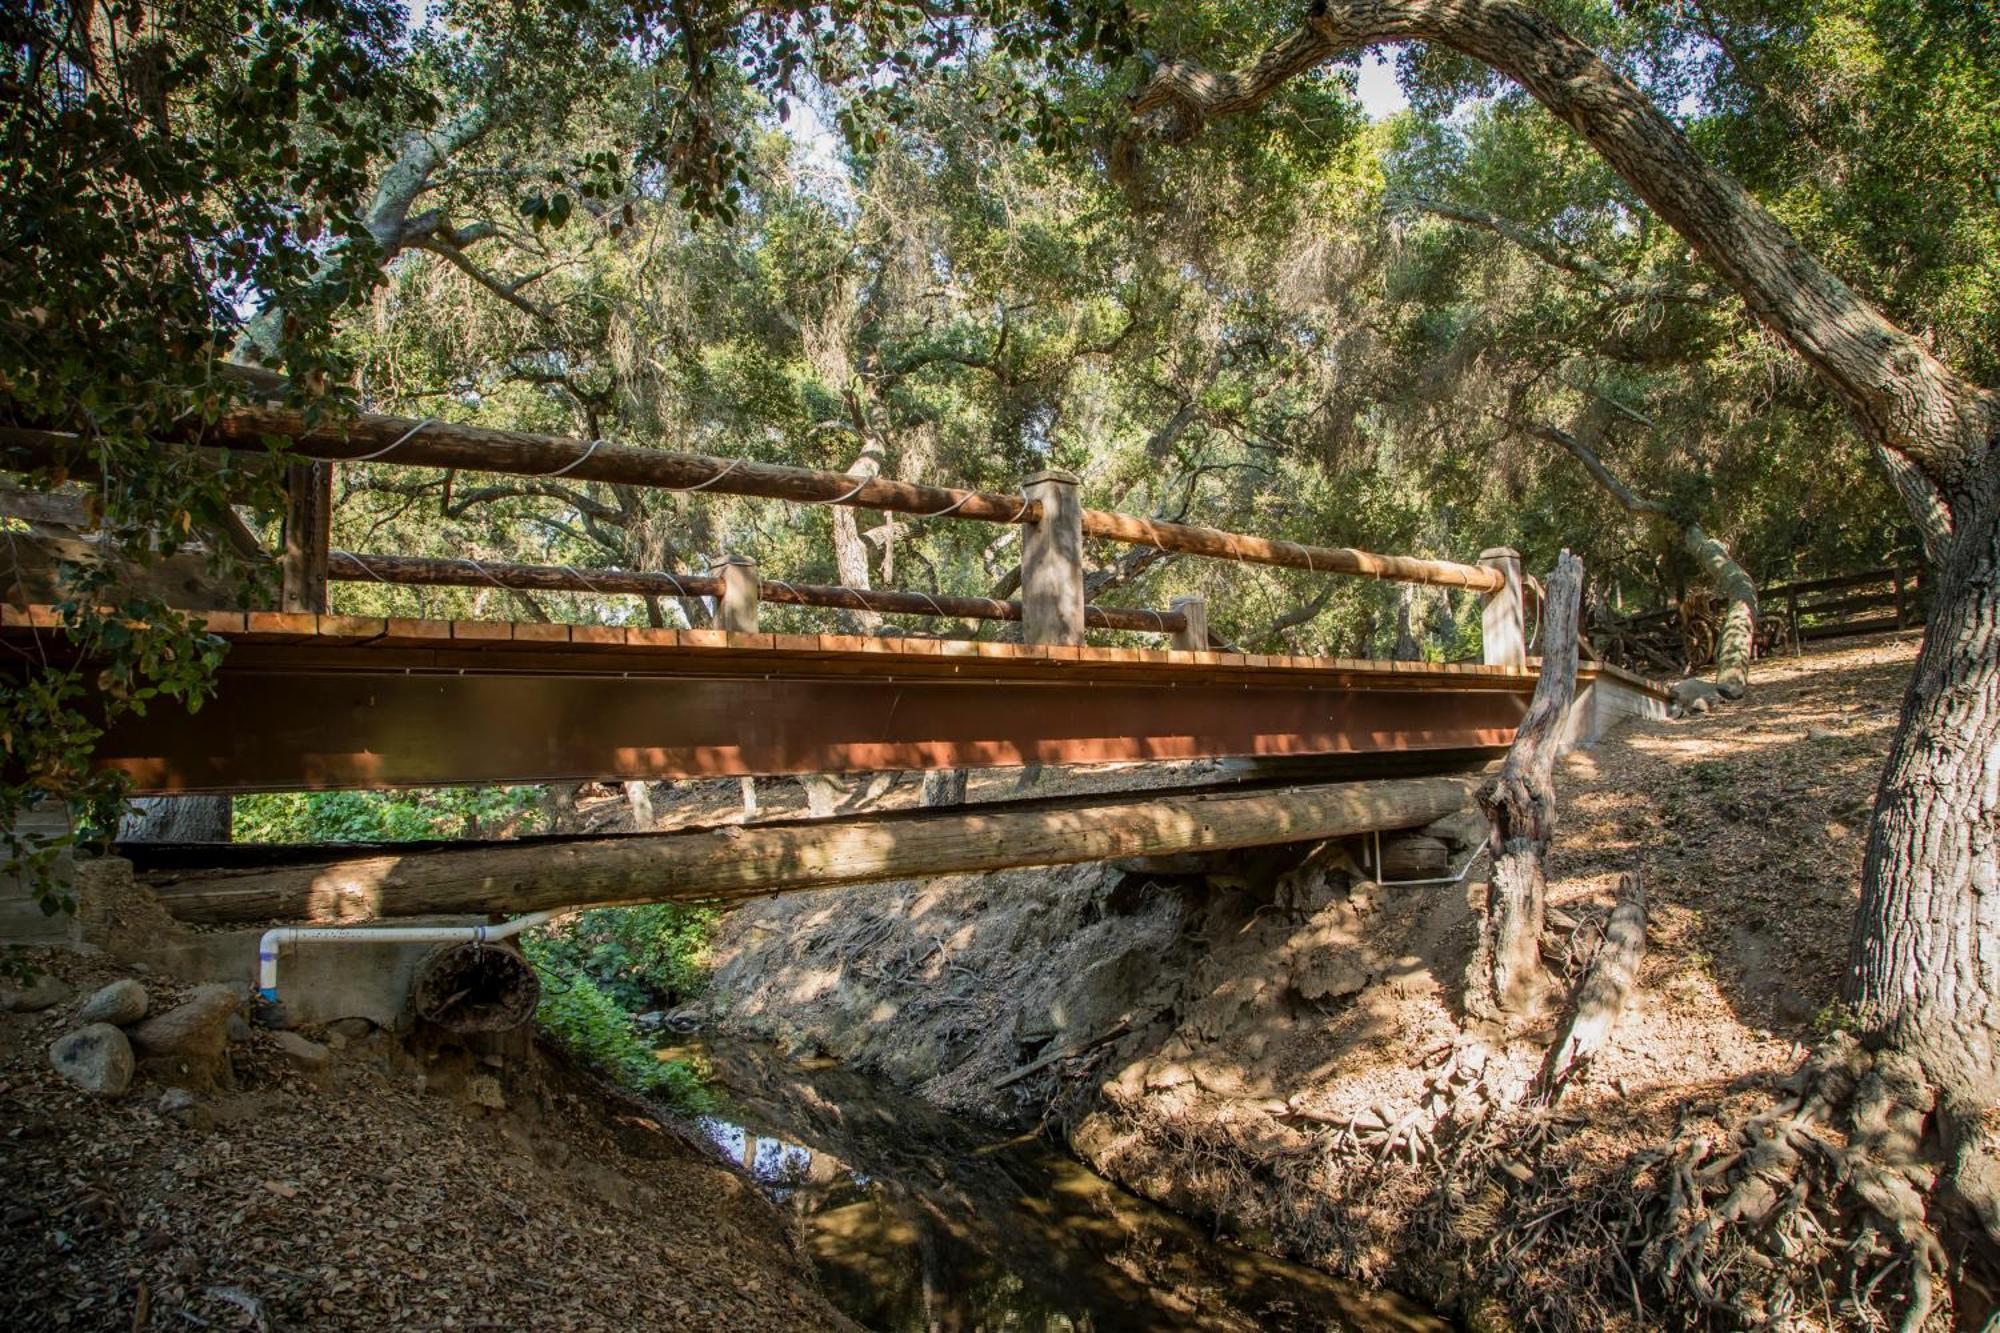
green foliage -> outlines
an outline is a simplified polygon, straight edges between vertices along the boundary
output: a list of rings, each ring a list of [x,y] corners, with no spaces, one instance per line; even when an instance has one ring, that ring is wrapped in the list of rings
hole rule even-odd
[[[706,984],[706,948],[720,913],[712,908],[666,903],[623,908],[590,908],[538,936],[538,960],[567,974],[585,976],[623,1007],[633,1011],[681,1003],[698,994]]]
[[[291,793],[263,793],[235,798],[233,836],[241,842],[383,842],[514,835],[533,832],[538,826],[543,788],[528,786]]]
[[[633,1028],[631,1014],[587,976],[553,967],[545,963],[542,940],[530,939],[527,951],[543,971],[543,995],[536,1015],[545,1032],[575,1058],[641,1093],[660,1098],[688,1112],[708,1109],[711,1100],[697,1071],[684,1061],[661,1059]]]
[[[0,419],[59,433],[55,460],[29,472],[31,486],[88,478],[107,553],[140,566],[232,521],[231,503],[270,508],[269,474],[234,459],[214,469],[152,443],[156,436],[197,432],[244,392],[213,369],[241,303],[257,296],[294,312],[276,340],[313,411],[330,368],[328,315],[374,280],[375,253],[354,212],[385,109],[422,107],[391,70],[399,7],[366,0],[209,0],[193,6],[18,4],[0,10],[0,320]],[[89,769],[89,749],[105,724],[160,698],[196,705],[222,650],[194,621],[123,589],[102,564],[65,570],[62,634],[89,665],[50,665],[0,684],[0,727],[10,760],[0,787],[0,826],[43,797],[65,803],[85,825],[109,826],[124,789],[116,777]],[[50,904],[44,870],[63,840],[7,838],[10,866],[27,866]],[[331,284],[316,279],[329,244],[338,259]],[[235,566],[226,543],[211,543],[221,570]]]

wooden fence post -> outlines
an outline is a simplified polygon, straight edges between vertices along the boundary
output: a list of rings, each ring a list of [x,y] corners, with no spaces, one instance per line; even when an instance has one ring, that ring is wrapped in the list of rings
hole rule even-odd
[[[1025,528],[1022,558],[1023,642],[1036,645],[1074,645],[1084,642],[1084,592],[1082,554],[1081,508],[1078,478],[1064,471],[1045,471],[1026,478],[1021,485],[1024,498],[1040,503],[1040,521]]]
[[[1527,635],[1520,554],[1511,548],[1492,548],[1481,552],[1477,563],[1482,567],[1498,571],[1504,579],[1503,588],[1483,595],[1482,620],[1483,661],[1489,665],[1525,666],[1527,661]]]
[[[325,613],[327,604],[332,464],[321,460],[289,463],[286,478],[287,500],[281,561],[281,609],[286,612]]]
[[[1174,597],[1170,603],[1170,609],[1183,615],[1186,621],[1186,627],[1172,636],[1170,647],[1175,650],[1206,651],[1208,647],[1206,605],[1204,598],[1190,596]]]
[[[758,630],[760,597],[757,561],[747,557],[733,555],[719,558],[710,569],[721,581],[721,590],[716,602],[714,617],[716,627],[729,632],[754,633]]]

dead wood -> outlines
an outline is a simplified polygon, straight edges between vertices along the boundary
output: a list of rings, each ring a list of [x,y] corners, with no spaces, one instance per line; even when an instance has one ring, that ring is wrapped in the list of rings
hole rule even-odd
[[[1647,908],[1643,877],[1635,870],[1622,876],[1618,897],[1598,951],[1575,988],[1562,1036],[1550,1051],[1534,1089],[1538,1098],[1553,1104],[1604,1047],[1637,979],[1638,968],[1645,952]]]
[[[1554,765],[1562,744],[1562,726],[1575,692],[1578,657],[1576,628],[1583,576],[1581,561],[1565,550],[1545,583],[1542,642],[1548,646],[1534,697],[1501,769],[1481,789],[1477,797],[1488,818],[1492,865],[1482,936],[1468,979],[1467,1006],[1476,1013],[1523,1009],[1538,985],[1546,893],[1544,858],[1553,831],[1555,814]]]

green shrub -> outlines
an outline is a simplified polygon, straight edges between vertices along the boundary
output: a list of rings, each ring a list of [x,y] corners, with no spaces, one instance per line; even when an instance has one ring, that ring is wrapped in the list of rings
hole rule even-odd
[[[536,1016],[544,1031],[575,1059],[640,1092],[690,1112],[708,1109],[711,1100],[697,1072],[683,1060],[662,1060],[634,1029],[630,1014],[585,975],[543,968],[544,991]],[[530,957],[539,951],[531,945]]]
[[[232,808],[236,841],[284,843],[401,841],[486,836],[505,830],[517,833],[532,832],[540,816],[537,804],[545,790],[537,786],[468,786],[398,790],[263,793],[237,797]]]
[[[699,994],[706,984],[706,947],[718,916],[717,910],[668,903],[634,907],[590,909],[537,937],[537,960],[565,975],[584,975],[626,1009],[634,1011],[683,1003]]]

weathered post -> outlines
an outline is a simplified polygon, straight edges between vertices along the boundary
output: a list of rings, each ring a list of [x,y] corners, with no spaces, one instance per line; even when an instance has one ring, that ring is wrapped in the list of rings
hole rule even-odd
[[[287,499],[281,562],[281,609],[287,612],[325,613],[327,603],[332,463],[322,461],[304,461],[288,464],[286,480]]]
[[[1170,647],[1176,650],[1204,651],[1208,648],[1206,605],[1204,598],[1190,596],[1181,596],[1171,599],[1170,610],[1182,614],[1186,622],[1185,627],[1172,636]]]
[[[1023,497],[1040,505],[1040,522],[1025,528],[1022,563],[1023,640],[1036,645],[1072,645],[1084,642],[1084,594],[1082,556],[1081,507],[1078,478],[1064,471],[1045,471],[1026,478],[1022,484]]]
[[[1482,616],[1483,660],[1488,665],[1525,666],[1527,661],[1527,643],[1520,554],[1511,548],[1492,548],[1481,552],[1477,563],[1482,567],[1500,572],[1504,582],[1500,589],[1484,594]]]
[[[711,572],[721,579],[722,589],[717,601],[714,614],[716,628],[730,632],[757,633],[759,613],[759,591],[758,568],[756,561],[744,556],[731,555],[720,558],[711,566]]]
[[[716,628],[731,632],[754,633],[758,628],[760,597],[757,563],[747,556],[724,556],[712,565],[711,571],[721,579],[722,588],[716,602],[714,618]],[[752,775],[739,778],[744,819],[754,817],[758,811],[756,780]]]

